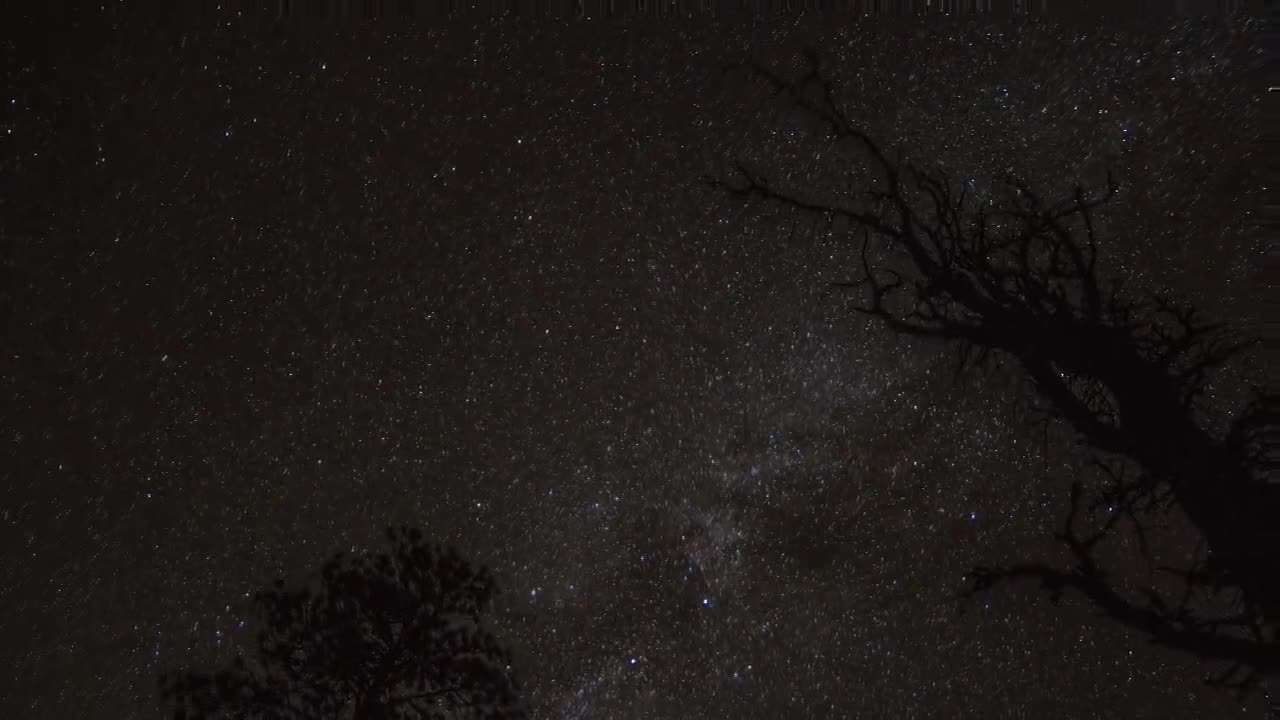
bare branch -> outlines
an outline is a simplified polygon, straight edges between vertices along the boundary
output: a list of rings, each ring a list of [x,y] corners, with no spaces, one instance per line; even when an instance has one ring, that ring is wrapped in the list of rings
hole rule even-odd
[[[1100,529],[1086,538],[1075,533],[1082,487],[1074,486],[1067,529],[1058,535],[1076,555],[1077,567],[1067,572],[1033,564],[975,574],[975,588],[1006,578],[1038,577],[1055,595],[1068,588],[1080,591],[1110,616],[1146,633],[1157,643],[1258,671],[1276,670],[1277,644],[1272,637],[1280,623],[1280,485],[1274,481],[1280,407],[1275,392],[1258,390],[1258,400],[1236,419],[1226,438],[1218,438],[1197,423],[1196,406],[1212,374],[1254,342],[1229,340],[1225,323],[1200,323],[1192,309],[1159,294],[1131,302],[1120,281],[1104,282],[1098,268],[1104,238],[1095,211],[1115,199],[1120,185],[1108,170],[1105,187],[1092,191],[1077,185],[1067,198],[1049,202],[1013,173],[1003,178],[1007,201],[979,198],[940,169],[925,169],[903,158],[901,148],[891,158],[840,107],[815,53],[809,52],[807,69],[794,82],[759,64],[740,66],[794,106],[820,122],[837,143],[847,143],[866,153],[877,176],[865,179],[863,193],[852,169],[830,203],[773,186],[761,174],[738,165],[737,182],[712,181],[730,192],[849,222],[859,258],[852,279],[831,286],[860,295],[858,310],[901,334],[956,342],[956,373],[996,355],[1011,359],[1027,375],[1045,419],[1064,421],[1085,445],[1136,469],[1133,480],[1099,460],[1111,480],[1094,495],[1091,510],[1108,509]],[[1115,589],[1093,552],[1123,524],[1133,529],[1140,554],[1152,567],[1155,555],[1145,525],[1149,516],[1176,505],[1201,533],[1205,549],[1203,566],[1184,570],[1185,589],[1175,601],[1150,591],[1133,600]],[[1218,595],[1229,589],[1238,595],[1239,612],[1213,619],[1191,612],[1192,599],[1200,590]],[[869,245],[883,249],[873,258]]]

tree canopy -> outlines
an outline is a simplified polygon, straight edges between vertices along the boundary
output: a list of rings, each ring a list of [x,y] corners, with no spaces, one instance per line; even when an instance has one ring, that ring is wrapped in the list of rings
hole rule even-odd
[[[262,625],[251,657],[237,656],[228,667],[211,672],[187,671],[161,677],[161,694],[177,718],[235,718],[245,720],[349,718],[356,720],[424,720],[430,718],[524,718],[509,654],[480,623],[497,587],[488,570],[472,566],[453,548],[426,543],[419,529],[387,528],[391,551],[355,556],[338,553],[323,565],[318,585],[289,589],[281,579],[252,597]]]

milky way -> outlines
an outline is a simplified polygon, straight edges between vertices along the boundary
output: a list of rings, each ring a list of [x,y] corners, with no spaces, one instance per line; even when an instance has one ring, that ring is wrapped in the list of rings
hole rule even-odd
[[[870,21],[816,38],[815,22],[615,24],[472,21],[409,31],[275,31],[232,21],[213,31],[88,15],[63,43],[5,46],[6,93],[0,127],[5,247],[16,300],[5,422],[17,459],[2,506],[0,628],[13,674],[0,689],[5,718],[154,717],[157,672],[227,656],[252,629],[243,598],[278,575],[297,579],[334,551],[376,548],[383,526],[409,522],[493,568],[504,590],[494,626],[515,649],[526,691],[539,717],[1236,717],[1251,709],[1200,685],[1203,666],[1153,648],[1071,600],[1054,609],[1029,587],[958,602],[971,565],[1048,555],[1066,480],[1083,462],[1025,425],[1019,385],[997,377],[953,382],[938,349],[895,337],[854,314],[826,285],[845,276],[851,246],[802,216],[722,195],[698,181],[741,159],[818,194],[838,167],[820,134],[722,63],[757,58],[793,73],[804,40],[817,44],[852,117],[882,139],[983,189],[1008,168],[1051,190],[1112,165],[1129,184],[1107,222],[1113,266],[1136,282],[1170,285],[1246,322],[1259,312],[1251,291],[1250,143],[1258,127],[1255,93],[1241,79],[1252,59],[1247,25],[1160,24],[1141,33],[942,20],[918,28]]]

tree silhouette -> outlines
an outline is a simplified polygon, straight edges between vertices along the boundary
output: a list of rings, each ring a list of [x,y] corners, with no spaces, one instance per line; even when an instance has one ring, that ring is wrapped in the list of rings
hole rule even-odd
[[[254,595],[254,605],[263,623],[251,661],[238,655],[229,667],[212,673],[194,672],[160,676],[161,695],[177,718],[229,718],[263,720],[346,718],[369,720],[445,718],[524,718],[510,667],[510,656],[479,623],[495,592],[495,582],[486,569],[473,567],[452,548],[426,544],[418,529],[387,528],[392,551],[358,557],[338,553],[323,565],[318,588],[288,590],[282,580]]]
[[[1064,527],[1057,535],[1076,562],[1066,569],[1038,563],[973,570],[973,593],[1010,579],[1035,578],[1054,594],[1077,590],[1109,616],[1146,634],[1153,642],[1229,665],[1213,682],[1246,687],[1280,667],[1280,488],[1275,470],[1280,394],[1254,386],[1252,401],[1234,417],[1225,433],[1213,433],[1197,421],[1210,375],[1248,346],[1223,323],[1201,323],[1193,309],[1156,292],[1135,300],[1121,282],[1103,280],[1098,267],[1099,230],[1094,211],[1113,198],[1119,187],[1109,172],[1106,186],[1093,192],[1077,185],[1068,198],[1049,203],[1013,174],[1004,178],[1003,193],[979,198],[938,170],[929,170],[886,153],[843,112],[814,52],[807,52],[808,71],[793,81],[760,64],[735,65],[822,124],[836,141],[863,153],[873,171],[862,191],[827,187],[806,194],[779,188],[740,161],[730,176],[706,178],[713,186],[736,195],[775,202],[827,219],[828,228],[847,227],[861,258],[855,277],[832,288],[861,292],[857,310],[906,335],[943,341],[956,349],[956,372],[1005,360],[1027,377],[1042,420],[1064,422],[1093,453],[1102,480],[1094,490],[1076,481]],[[1143,557],[1157,574],[1177,578],[1177,589],[1126,591],[1100,558],[1099,543],[1116,536],[1121,521],[1132,529]],[[1202,550],[1192,567],[1179,569],[1158,566],[1146,532],[1155,518],[1177,508],[1200,534]]]

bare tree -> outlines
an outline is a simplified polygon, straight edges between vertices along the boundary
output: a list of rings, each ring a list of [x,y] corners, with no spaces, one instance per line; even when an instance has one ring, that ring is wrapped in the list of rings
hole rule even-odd
[[[1068,197],[1049,202],[1013,174],[1003,178],[1003,192],[979,197],[941,171],[924,168],[886,152],[842,110],[814,52],[808,52],[809,70],[795,81],[759,64],[736,66],[821,123],[837,143],[849,146],[867,160],[872,172],[842,188],[818,188],[809,193],[774,185],[763,173],[740,162],[729,176],[706,178],[714,187],[742,197],[768,200],[827,220],[830,231],[843,226],[860,255],[855,277],[834,287],[860,293],[858,309],[898,333],[947,342],[956,350],[957,372],[1006,360],[1026,376],[1043,421],[1063,421],[1093,453],[1102,479],[1094,490],[1076,482],[1065,526],[1057,535],[1075,558],[1072,568],[1030,563],[1004,568],[978,567],[973,574],[975,592],[1005,580],[1034,577],[1054,592],[1076,589],[1111,617],[1145,634],[1158,644],[1229,664],[1213,681],[1247,686],[1280,666],[1280,483],[1275,473],[1280,394],[1254,386],[1252,401],[1235,415],[1225,433],[1213,433],[1197,420],[1210,376],[1248,346],[1226,324],[1201,322],[1192,308],[1155,292],[1135,300],[1119,281],[1104,280],[1098,266],[1100,233],[1095,211],[1114,197],[1119,186],[1109,172],[1105,187],[1091,191],[1078,185]],[[1141,553],[1156,572],[1177,577],[1179,591],[1125,592],[1096,552],[1123,519],[1135,530]],[[1203,551],[1190,568],[1158,568],[1146,531],[1153,518],[1176,507],[1201,535]]]
[[[479,623],[496,587],[487,569],[473,567],[453,549],[424,543],[418,529],[387,529],[394,548],[388,553],[357,557],[337,554],[323,566],[319,589],[287,590],[282,580],[253,597],[263,623],[251,661],[237,655],[230,667],[213,673],[187,672],[160,677],[162,696],[178,718],[235,718],[245,720],[311,720],[349,718],[356,720],[405,720],[435,718],[524,718],[511,672],[509,655]]]

